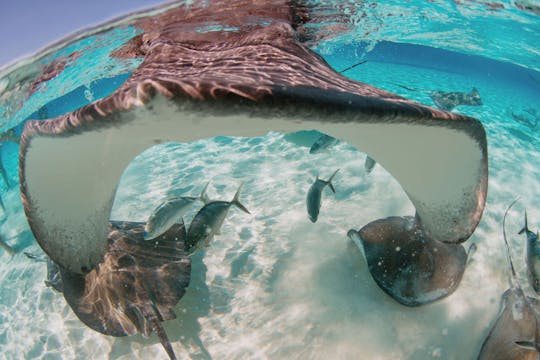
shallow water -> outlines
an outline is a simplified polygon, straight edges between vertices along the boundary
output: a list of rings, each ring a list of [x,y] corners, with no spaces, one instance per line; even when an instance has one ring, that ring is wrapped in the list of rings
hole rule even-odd
[[[169,193],[196,196],[210,179],[209,198],[229,201],[242,183],[241,202],[252,212],[251,216],[233,208],[211,246],[193,257],[192,283],[175,309],[178,319],[163,323],[180,358],[213,359],[364,359],[474,359],[499,310],[499,300],[507,285],[508,272],[502,240],[501,223],[504,210],[517,195],[522,198],[506,220],[514,259],[526,289],[523,253],[525,237],[516,235],[523,225],[523,211],[526,207],[531,229],[536,230],[540,220],[539,143],[536,131],[513,120],[508,111],[536,107],[540,112],[540,85],[530,78],[540,78],[535,58],[505,50],[492,57],[498,60],[513,59],[526,67],[513,67],[480,57],[474,48],[482,39],[461,38],[458,48],[447,46],[446,50],[474,49],[459,63],[441,50],[432,50],[429,60],[403,56],[397,62],[389,44],[381,43],[365,54],[367,62],[347,72],[347,76],[432,106],[428,90],[463,91],[478,88],[484,105],[477,107],[462,106],[453,110],[479,119],[487,130],[489,154],[489,191],[481,223],[466,244],[476,243],[478,247],[457,291],[441,301],[417,308],[407,308],[395,302],[379,289],[371,278],[361,254],[346,235],[349,228],[359,228],[373,220],[393,215],[411,215],[415,210],[398,182],[379,165],[368,176],[363,169],[365,154],[343,142],[323,153],[310,155],[308,149],[320,134],[312,131],[289,134],[271,133],[255,139],[220,137],[183,144],[160,144],[139,155],[124,173],[110,219],[144,221]],[[88,329],[77,319],[61,295],[44,286],[46,264],[29,260],[22,252],[41,253],[27,225],[20,201],[18,186],[2,186],[2,198],[7,210],[0,230],[3,239],[18,251],[12,258],[0,251],[0,358],[55,359],[93,358],[98,359],[165,358],[165,354],[156,336],[146,339],[139,335],[123,338],[108,337]],[[326,180],[338,167],[335,196],[326,188],[319,220],[314,224],[308,220],[305,203],[307,191],[317,175]],[[336,70],[352,65],[358,52],[365,53],[366,44],[336,44],[336,39],[317,49]],[[14,114],[4,118],[12,127],[47,103],[51,111],[69,111],[49,104],[55,96],[45,89],[39,91]],[[17,145],[5,142],[1,148],[2,162],[12,182],[17,183]],[[99,76],[91,74],[87,80],[49,82],[48,88],[64,87],[64,95]],[[425,9],[440,17],[449,17],[448,1]],[[74,92],[68,107],[78,107],[92,100]],[[538,26],[540,19],[511,10],[522,18]],[[436,37],[425,36],[418,44],[435,46]],[[96,93],[107,95],[109,83],[96,87]],[[133,69],[128,67],[106,74],[108,78]],[[404,45],[413,55],[420,50],[411,45]],[[527,39],[522,39],[521,48],[534,45]],[[193,218],[195,209],[184,217],[187,223]],[[389,36],[380,30],[378,40]],[[418,90],[407,90],[399,84]],[[491,19],[483,16],[480,23]],[[395,33],[391,40],[400,40]]]

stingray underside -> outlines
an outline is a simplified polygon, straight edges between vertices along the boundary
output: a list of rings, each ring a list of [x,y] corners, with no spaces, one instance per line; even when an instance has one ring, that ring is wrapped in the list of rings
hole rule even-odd
[[[323,59],[304,45],[298,31],[308,20],[305,8],[299,8],[287,1],[274,1],[272,7],[262,3],[235,1],[230,3],[214,1],[175,8],[137,24],[145,31],[132,46],[145,61],[125,83],[110,96],[64,116],[40,122],[27,121],[21,141],[20,166],[21,193],[26,214],[37,241],[49,256],[67,270],[81,274],[95,267],[107,252],[107,226],[114,196],[121,174],[135,156],[156,143],[166,141],[186,142],[217,136],[261,136],[270,131],[287,132],[315,129],[360,148],[388,170],[402,186],[415,207],[419,226],[426,236],[443,242],[460,243],[470,236],[479,222],[484,206],[487,189],[487,148],[484,128],[475,119],[430,108],[342,76],[329,67]],[[230,30],[192,31],[206,25],[215,21]],[[211,11],[214,6],[223,5],[219,12]],[[243,14],[253,21],[245,22]]]

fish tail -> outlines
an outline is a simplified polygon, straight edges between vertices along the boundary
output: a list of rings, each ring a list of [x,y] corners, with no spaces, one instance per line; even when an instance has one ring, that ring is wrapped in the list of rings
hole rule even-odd
[[[240,203],[239,198],[240,192],[243,185],[244,184],[241,184],[238,189],[232,201],[230,202],[233,204],[241,210],[248,214],[251,214],[247,208],[242,204]]]
[[[335,194],[335,189],[332,183],[332,181],[334,177],[340,169],[337,169],[326,182],[327,182],[328,185],[332,192]]]
[[[528,227],[527,214],[525,209],[524,222],[524,226],[518,233],[518,234],[522,234],[527,231],[529,230]]]
[[[210,181],[208,181],[202,190],[199,199],[205,204],[209,203],[210,201],[210,200],[207,194],[207,189],[210,183]]]
[[[469,264],[473,261],[473,256],[477,249],[477,247],[476,243],[472,243],[469,247],[469,248],[467,252],[467,260],[466,264],[468,265]]]

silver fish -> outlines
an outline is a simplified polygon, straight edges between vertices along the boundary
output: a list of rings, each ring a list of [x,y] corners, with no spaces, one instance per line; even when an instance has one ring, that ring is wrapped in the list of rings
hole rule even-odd
[[[160,205],[155,209],[149,217],[144,230],[144,240],[151,240],[161,235],[169,229],[170,229],[172,225],[180,221],[182,217],[196,200],[200,200],[204,203],[209,202],[206,192],[209,183],[207,183],[201,192],[199,198],[195,197],[179,196],[170,196]]]
[[[2,248],[8,255],[13,256],[14,252],[13,248],[12,248],[2,240],[0,238],[0,248]]]
[[[207,246],[214,236],[220,234],[220,229],[227,215],[231,205],[234,205],[246,213],[250,214],[249,210],[239,202],[239,197],[242,184],[238,189],[234,197],[231,202],[223,201],[212,201],[206,204],[201,208],[192,221],[187,233],[186,242],[186,252],[191,253],[205,246]]]
[[[338,139],[335,138],[325,134],[321,136],[314,142],[309,151],[310,154],[314,154],[322,152],[328,148],[332,146],[338,142]]]
[[[367,174],[371,173],[376,164],[376,161],[369,156],[366,156],[364,167],[365,170]]]
[[[527,267],[527,272],[530,283],[533,288],[535,292],[540,294],[540,246],[538,243],[538,233],[536,234],[528,229],[526,211],[525,213],[525,224],[522,230],[520,230],[519,234],[526,233],[527,247],[526,259]]]
[[[314,223],[317,221],[321,205],[321,200],[323,188],[328,185],[334,194],[335,190],[333,185],[331,182],[334,177],[339,170],[338,168],[327,181],[317,178],[310,188],[307,195],[307,209],[310,220]]]

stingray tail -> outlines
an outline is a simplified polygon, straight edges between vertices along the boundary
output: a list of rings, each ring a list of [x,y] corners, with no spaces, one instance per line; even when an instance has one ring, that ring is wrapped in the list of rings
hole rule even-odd
[[[332,183],[332,181],[334,177],[340,169],[337,169],[326,182],[329,187],[334,194],[335,194],[335,189]]]
[[[403,85],[395,83],[392,83],[395,85],[402,88],[410,91],[415,91],[426,92],[428,91],[416,88]]]
[[[504,214],[503,221],[503,237],[505,244],[507,257],[510,265],[511,272],[510,285],[513,287],[519,287],[519,285],[517,281],[517,277],[515,269],[512,260],[510,252],[510,248],[507,239],[505,225],[506,217],[509,211],[512,207],[519,199],[519,197],[518,197],[509,205]]]
[[[527,231],[529,231],[528,227],[527,214],[525,209],[524,222],[524,226],[518,233],[518,234],[522,234]]]
[[[153,328],[159,338],[161,343],[168,355],[171,360],[175,360],[177,359],[169,339],[160,321],[155,317],[152,320],[152,322]]]
[[[232,204],[239,208],[241,210],[248,214],[251,214],[247,208],[242,204],[240,203],[239,198],[241,189],[243,185],[244,184],[241,184],[238,189],[231,203]]]
[[[161,343],[168,355],[171,360],[177,360],[176,356],[173,349],[169,339],[162,325],[160,320],[157,315],[157,310],[146,306],[142,308],[144,316],[152,325],[153,330],[155,331]]]
[[[341,74],[342,74],[347,71],[352,69],[367,62],[367,60],[362,60],[358,62],[338,72]]]

